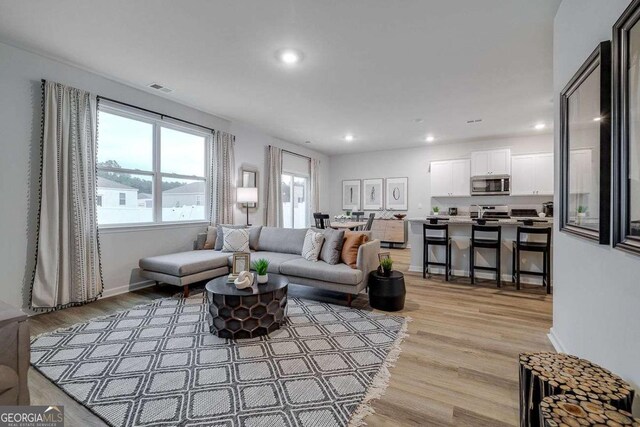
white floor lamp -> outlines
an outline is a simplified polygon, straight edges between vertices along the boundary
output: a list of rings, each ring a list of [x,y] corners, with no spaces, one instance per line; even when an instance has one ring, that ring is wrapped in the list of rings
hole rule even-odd
[[[247,222],[247,226],[250,226],[249,219],[249,203],[258,203],[258,188],[254,187],[238,187],[237,190],[237,203],[244,203],[246,207]]]

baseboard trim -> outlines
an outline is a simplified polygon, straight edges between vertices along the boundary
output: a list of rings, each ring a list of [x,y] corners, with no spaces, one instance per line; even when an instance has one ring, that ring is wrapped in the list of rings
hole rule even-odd
[[[564,346],[555,332],[554,328],[552,327],[551,327],[547,336],[554,348],[558,353],[566,353],[566,350]]]
[[[488,272],[484,272],[476,270],[475,276],[480,279],[484,279],[495,280],[495,274]],[[542,285],[541,279],[536,279],[532,277],[523,276],[521,279],[521,283],[527,284],[538,285]],[[469,271],[463,270],[454,270],[452,271],[452,275],[459,277],[469,277]],[[430,267],[430,271],[434,274],[439,274],[444,275],[444,268],[438,267]],[[410,265],[408,271],[413,272],[422,273],[422,266]],[[501,276],[503,282],[511,282],[512,278],[510,274],[502,274]]]
[[[114,288],[106,289],[103,291],[102,298],[106,298],[138,290],[156,285],[154,281],[142,281],[144,282],[139,282],[131,284],[121,286]]]

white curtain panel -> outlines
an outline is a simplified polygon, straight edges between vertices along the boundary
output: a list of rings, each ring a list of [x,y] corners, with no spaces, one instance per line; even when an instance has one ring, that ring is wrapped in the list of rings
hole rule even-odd
[[[217,131],[214,134],[211,151],[212,155],[210,179],[211,184],[210,191],[210,218],[212,224],[234,224],[234,210],[235,196],[233,183],[235,182],[234,173],[235,165],[234,154],[235,136],[225,132]]]
[[[96,299],[102,294],[103,284],[101,269],[96,209],[96,98],[88,92],[47,81],[44,85],[44,109],[41,162],[41,187],[38,238],[36,264],[31,292],[31,308],[36,309],[58,309],[86,303]]]
[[[282,151],[279,147],[269,146],[267,160],[267,191],[265,215],[266,216],[266,226],[281,227],[283,223],[282,204],[281,182],[282,168]]]
[[[320,185],[319,176],[320,160],[312,158],[310,163],[311,187],[311,213],[320,212],[319,206],[320,204]]]

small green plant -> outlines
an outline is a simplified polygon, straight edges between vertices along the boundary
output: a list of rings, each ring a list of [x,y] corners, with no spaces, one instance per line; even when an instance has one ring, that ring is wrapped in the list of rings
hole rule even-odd
[[[578,206],[577,211],[579,213],[586,213],[587,211],[587,207],[585,206]]]
[[[349,217],[351,216],[351,211],[349,210],[344,211],[346,212],[346,216]]]
[[[252,268],[256,271],[258,275],[262,276],[267,274],[268,267],[270,262],[266,259],[262,258],[257,260],[252,263]]]
[[[393,260],[390,258],[385,258],[381,260],[380,264],[384,271],[391,271],[392,269],[393,264]]]
[[[440,210],[441,209],[437,206],[434,206],[432,209],[434,213],[438,213]]]

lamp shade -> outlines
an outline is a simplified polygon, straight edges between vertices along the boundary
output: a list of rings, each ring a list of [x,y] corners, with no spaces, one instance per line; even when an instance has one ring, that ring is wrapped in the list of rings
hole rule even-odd
[[[241,187],[237,189],[237,203],[258,203],[258,188],[254,187]]]

